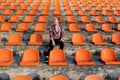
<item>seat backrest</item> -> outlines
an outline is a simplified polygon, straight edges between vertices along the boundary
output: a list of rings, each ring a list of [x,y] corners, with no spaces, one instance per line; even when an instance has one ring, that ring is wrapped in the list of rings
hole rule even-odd
[[[115,33],[111,35],[113,36],[110,38],[112,38],[112,42],[120,42],[120,34]]]
[[[84,49],[78,49],[76,52],[76,53],[75,57],[76,61],[91,61],[91,55],[89,51],[90,50]]]
[[[95,25],[90,23],[91,24],[86,24],[85,28],[87,29],[85,30],[96,30]]]
[[[51,80],[67,80],[69,79],[65,76],[61,75],[54,75],[56,76],[52,76],[52,77],[48,79]]]
[[[96,16],[95,19],[95,21],[103,21],[103,18],[100,16]]]
[[[84,80],[102,80],[104,79],[100,76],[93,74],[86,76]]]
[[[102,30],[112,30],[111,25],[109,24],[102,24]]]
[[[0,52],[0,61],[4,62],[8,62],[13,60],[13,52],[11,50],[7,49],[1,49]]]
[[[15,80],[32,80],[32,78],[28,76],[22,75],[18,75],[20,76],[16,76],[16,77],[12,79]]]
[[[40,34],[32,34],[30,38],[30,42],[42,42],[43,40],[42,35]]]
[[[104,48],[106,49],[101,50],[101,60],[106,62],[107,61],[112,61],[117,60],[114,50],[109,48]]]
[[[53,61],[54,62],[61,61],[65,61],[65,52],[63,50],[59,49],[55,49],[50,52],[50,57],[49,58],[51,59],[48,59],[52,62]]]
[[[9,38],[9,41],[12,42],[21,42],[22,40],[22,35],[21,34],[13,33],[15,34],[11,34]]]
[[[12,25],[9,23],[3,23],[1,27],[1,30],[11,30],[12,29]]]
[[[84,38],[83,34],[77,33],[75,34],[73,34],[72,38],[72,42],[84,42],[85,41]]]
[[[103,42],[104,40],[104,39],[103,35],[99,33],[96,33],[92,35],[92,42]]]
[[[39,54],[38,50],[34,49],[30,48],[32,49],[28,49],[24,51],[23,58],[22,60],[25,61],[32,61],[32,62],[40,60],[39,59]]]

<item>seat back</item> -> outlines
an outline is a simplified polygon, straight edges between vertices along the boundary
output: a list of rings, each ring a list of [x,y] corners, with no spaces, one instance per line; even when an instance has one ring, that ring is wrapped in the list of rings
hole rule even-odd
[[[111,24],[102,24],[102,30],[108,31],[106,30],[112,30],[111,26],[109,25]]]
[[[62,75],[57,75],[53,76],[50,78],[48,79],[51,80],[68,80],[68,78]]]
[[[30,38],[30,42],[42,42],[43,40],[42,35],[40,34],[32,34]]]
[[[95,25],[90,23],[91,24],[86,24],[85,28],[87,29],[85,30],[96,30]]]
[[[92,35],[92,42],[103,42],[104,40],[104,39],[103,35],[99,33],[96,33]]]
[[[103,80],[103,78],[97,75],[93,74],[86,76],[84,80]]]
[[[12,25],[9,23],[3,23],[1,27],[1,30],[11,30],[12,29]]]
[[[90,50],[84,49],[79,49],[76,51],[75,60],[78,61],[91,61],[92,59],[91,60],[91,55],[89,51]]]
[[[35,62],[39,60],[39,54],[38,50],[34,49],[30,48],[32,49],[28,49],[24,51],[23,57],[22,61],[29,62],[27,61],[31,62]]]
[[[13,33],[15,34],[11,34],[9,38],[9,41],[12,42],[21,42],[22,40],[22,35],[21,34]]]
[[[18,76],[17,76],[11,80],[32,80],[32,78],[28,76],[22,75]]]
[[[111,35],[113,36],[110,38],[112,38],[112,42],[120,42],[120,34],[115,33]]]
[[[106,48],[102,50],[101,53],[101,60],[105,62],[108,61],[112,61],[117,60],[114,50],[109,48]]]

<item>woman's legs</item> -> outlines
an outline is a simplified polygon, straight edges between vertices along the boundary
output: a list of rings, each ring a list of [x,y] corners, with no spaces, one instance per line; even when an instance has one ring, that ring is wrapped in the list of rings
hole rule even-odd
[[[60,50],[61,48],[63,51],[64,46],[64,42],[62,41],[59,42],[60,46]]]
[[[47,53],[47,56],[49,56],[50,51],[53,50],[54,46],[52,44],[52,40],[50,40],[49,47],[49,49]]]

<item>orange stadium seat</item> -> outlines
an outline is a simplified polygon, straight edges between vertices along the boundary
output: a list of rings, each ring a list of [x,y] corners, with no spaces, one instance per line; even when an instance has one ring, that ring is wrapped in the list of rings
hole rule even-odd
[[[111,40],[112,42],[116,44],[120,44],[120,34],[116,33],[114,33],[113,35],[112,33]]]
[[[105,10],[103,10],[102,13],[103,16],[110,16],[109,11]]]
[[[100,6],[96,6],[96,10],[98,11],[102,11],[102,7]]]
[[[88,11],[91,11],[92,9],[92,7],[88,6],[86,6],[86,10]]]
[[[95,16],[99,15],[98,14],[96,10],[91,10],[90,13],[90,15]]]
[[[12,5],[8,8],[11,10],[16,10],[17,8],[17,6],[16,5]]]
[[[103,24],[102,25],[102,30],[105,32],[114,32],[114,30],[112,30],[112,28],[110,24],[105,24],[107,23]]]
[[[13,52],[11,50],[7,49],[1,49],[0,52],[0,66],[9,66],[13,61]]]
[[[98,32],[98,31],[95,26],[94,24],[90,23],[85,25],[85,30],[88,32]]]
[[[7,22],[19,22],[19,17],[16,15],[12,16],[11,16],[9,21]]]
[[[79,16],[85,16],[86,14],[87,13],[83,10],[79,10],[78,13]]]
[[[107,45],[108,43],[104,41],[104,39],[103,35],[99,33],[96,33],[92,35],[92,42],[96,45]]]
[[[66,76],[60,75],[57,75],[50,77],[49,80],[69,80]]]
[[[49,63],[48,61],[49,66],[66,66],[67,64],[65,53],[63,50],[59,49],[55,49],[51,51],[50,50]],[[57,55],[56,56],[56,54],[57,54]]]
[[[113,23],[118,23],[115,17],[114,16],[110,16],[109,18],[108,16],[108,22]]]
[[[75,60],[78,66],[79,65],[83,66],[87,66],[90,65],[88,66],[93,65],[95,64],[92,59],[91,54],[89,51],[90,50],[84,49],[78,49],[76,52],[75,56]]]
[[[120,11],[116,10],[112,13],[116,16],[120,16]]]
[[[91,79],[98,80],[103,80],[103,78],[102,77],[95,74],[91,74],[87,76],[86,76],[84,80],[93,80]]]
[[[24,20],[22,21],[25,22],[33,22],[33,16],[25,16]]]
[[[41,23],[37,23],[34,28],[34,31],[37,32],[45,32],[46,31],[46,27],[45,24]]]
[[[69,16],[71,15],[72,17],[74,15],[73,11],[70,9],[71,10],[66,10],[66,15]]]
[[[12,14],[12,10],[8,9],[6,11],[5,9],[3,15],[11,15]]]
[[[94,21],[98,23],[104,23],[104,21],[102,17],[100,16],[96,16]]]
[[[28,5],[23,5],[23,7],[22,5],[20,9],[25,10],[29,9],[28,8]]]
[[[1,25],[0,32],[8,32],[12,30],[12,25],[9,23],[4,23]]]
[[[0,22],[4,22],[4,16],[2,15],[0,15]]]
[[[81,22],[85,23],[89,23],[90,21],[89,17],[87,16],[82,16],[81,18]]]
[[[76,23],[76,20],[74,16],[67,16],[67,20],[65,20],[69,23]]]
[[[39,55],[39,51],[35,49],[31,49],[33,48],[29,49],[28,49],[24,51],[22,61],[21,59],[20,66],[35,66],[39,65],[40,61]]]
[[[47,16],[39,16],[38,22],[40,22],[44,23],[48,22]]]
[[[0,10],[5,10],[6,8],[6,6],[4,5],[0,5]]]
[[[42,10],[41,15],[48,16],[49,12],[48,10]]]
[[[30,10],[28,14],[29,15],[36,15],[36,12],[38,11],[34,10]]]
[[[61,11],[59,10],[54,10],[54,13],[53,13],[56,17],[56,15],[59,16],[61,15]]]
[[[24,10],[20,9],[16,12],[16,15],[23,15],[24,14]]]
[[[113,49],[107,48],[106,48],[102,50],[101,53],[101,59],[104,63],[106,65],[120,65],[120,61],[118,61],[118,60],[115,53]]]
[[[32,78],[28,76],[22,75],[20,75],[15,77],[11,80],[32,80]]]
[[[120,24],[117,25],[117,30],[120,31]]]
[[[24,32],[28,31],[28,24],[26,23],[21,23],[17,26],[19,27],[15,30],[18,32]]]
[[[11,34],[9,38],[8,42],[6,42],[7,47],[8,46],[12,46],[21,45],[22,43],[22,35],[20,34],[13,33],[15,34]]]
[[[29,45],[42,45],[43,39],[42,35],[40,34],[33,34],[30,36],[30,40],[28,44]]]
[[[83,35],[79,33],[75,33],[77,34],[73,34],[72,37],[72,44],[75,45],[86,45],[87,44],[84,39],[84,35]]]
[[[107,6],[106,9],[108,11],[113,11],[111,6]]]
[[[69,31],[72,32],[80,32],[79,25],[75,23],[71,23],[69,26]]]

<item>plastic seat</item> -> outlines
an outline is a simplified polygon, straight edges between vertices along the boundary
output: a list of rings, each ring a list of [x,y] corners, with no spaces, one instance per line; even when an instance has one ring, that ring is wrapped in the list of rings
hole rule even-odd
[[[113,35],[112,33],[111,40],[112,42],[118,45],[120,44],[120,34],[116,33],[114,33]]]
[[[13,33],[15,34],[11,34],[7,43],[5,44],[8,46],[15,46],[23,44],[22,43],[22,35],[20,34]]]
[[[12,25],[9,23],[4,23],[1,25],[0,32],[8,32],[12,30]]]
[[[108,16],[108,22],[113,23],[118,23],[115,17],[114,16],[110,16],[109,18]]]
[[[69,31],[72,32],[80,32],[79,25],[75,23],[71,23],[69,26]]]
[[[25,22],[33,22],[33,16],[25,16],[24,20],[22,21]]]
[[[65,53],[63,50],[59,49],[55,49],[51,51],[50,50],[49,63],[48,61],[49,66],[66,66],[67,65]]]
[[[76,20],[74,16],[67,16],[67,22],[70,23],[76,23]]]
[[[92,7],[88,6],[86,6],[86,10],[88,11],[91,11],[92,9]]]
[[[103,78],[102,77],[95,74],[91,74],[87,76],[86,76],[84,80],[103,80]]]
[[[30,40],[28,44],[29,45],[42,45],[43,39],[42,35],[40,34],[33,34],[30,36]]]
[[[55,10],[53,14],[56,16],[60,16],[61,15],[61,11],[59,10]]]
[[[4,5],[0,5],[0,10],[5,10],[6,8],[6,6]]]
[[[13,61],[13,52],[11,50],[7,49],[1,49],[0,52],[0,66],[9,66]]]
[[[29,15],[36,15],[36,12],[38,11],[34,10],[30,10],[28,14]]]
[[[115,10],[113,14],[116,16],[120,16],[120,11],[116,10]]]
[[[72,36],[72,44],[75,45],[86,45],[87,44],[84,39],[84,36],[82,34],[78,33],[74,34]]]
[[[95,64],[92,59],[91,54],[89,51],[90,50],[84,49],[79,49],[76,51],[75,60],[77,64],[77,65],[86,66],[94,65]]]
[[[11,15],[12,14],[12,10],[8,10],[10,9],[6,10],[5,10],[3,14],[4,15]]]
[[[87,16],[82,16],[81,18],[81,22],[85,23],[89,23],[90,21],[89,17]]]
[[[92,42],[96,45],[107,45],[108,43],[104,41],[104,39],[103,35],[99,33],[96,33],[92,35]]]
[[[66,11],[66,15],[69,16],[71,15],[72,17],[74,15],[73,11],[71,9]]]
[[[35,49],[30,48],[32,49],[28,49],[24,51],[22,61],[21,59],[20,66],[38,66],[40,62],[39,55],[39,51]]]
[[[95,22],[100,23],[104,23],[104,21],[102,17],[100,16],[96,16],[95,18]]]
[[[11,5],[9,9],[12,10],[16,10],[17,6],[15,5]]]
[[[19,19],[17,15],[13,15],[15,16],[11,16],[9,21],[7,22],[19,22]]]
[[[96,6],[96,10],[98,11],[102,11],[102,7],[100,6]]]
[[[57,75],[50,77],[49,80],[69,80],[66,76],[60,75]]]
[[[117,30],[120,31],[120,24],[117,25]]]
[[[99,15],[98,14],[96,10],[91,10],[90,13],[90,15],[95,16]]]
[[[85,30],[88,32],[98,32],[98,31],[95,26],[94,24],[90,23],[91,24],[86,24],[85,26]]]
[[[114,32],[114,30],[112,30],[112,28],[110,24],[102,24],[102,30],[105,32]]]
[[[42,16],[48,16],[49,12],[48,10],[43,10],[41,13]]]
[[[83,10],[79,10],[78,13],[79,16],[85,16],[86,14],[87,13]]]
[[[4,22],[4,16],[0,15],[0,22]]]
[[[47,16],[40,16],[38,20],[38,22],[40,22],[44,23],[48,22]]]
[[[17,11],[16,14],[17,15],[23,15],[24,14],[24,10],[21,9]]]
[[[41,23],[37,23],[34,28],[34,31],[37,32],[45,32],[46,31],[46,27],[45,24]]]
[[[102,13],[102,15],[106,16],[110,16],[109,12],[107,10],[103,10]]]
[[[113,11],[111,6],[107,6],[106,9],[108,11]]]
[[[26,23],[21,23],[17,26],[19,27],[15,30],[18,32],[24,32],[28,31],[28,24]]]
[[[18,75],[20,76],[17,76],[11,80],[32,80],[32,78],[28,76],[22,75]]]
[[[101,53],[101,59],[104,63],[106,65],[120,65],[120,61],[118,61],[118,60],[115,53],[113,49],[107,48],[106,48],[102,50]]]

